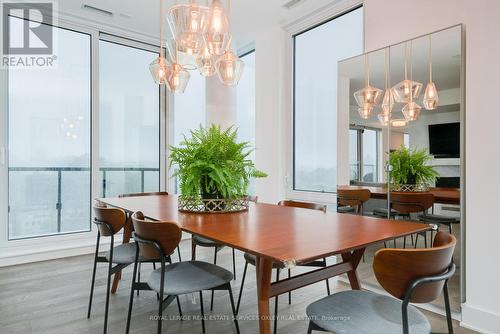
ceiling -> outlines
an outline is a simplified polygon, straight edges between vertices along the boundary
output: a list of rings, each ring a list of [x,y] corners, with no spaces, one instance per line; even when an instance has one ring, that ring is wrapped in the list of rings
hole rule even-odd
[[[158,38],[159,32],[159,0],[66,0],[57,2],[61,13],[100,25],[105,25],[146,36]],[[284,24],[295,20],[309,13],[331,4],[339,2],[340,0],[232,0],[232,11],[233,39],[238,49],[251,44],[255,39],[255,32],[259,28],[274,24]],[[89,9],[85,9],[84,4],[112,13],[111,15],[105,14]],[[187,1],[164,0],[165,8],[169,7],[177,2],[182,3]],[[293,4],[290,9],[283,6],[288,3]],[[198,0],[198,3],[204,3],[208,0]],[[228,0],[223,0],[224,4]]]

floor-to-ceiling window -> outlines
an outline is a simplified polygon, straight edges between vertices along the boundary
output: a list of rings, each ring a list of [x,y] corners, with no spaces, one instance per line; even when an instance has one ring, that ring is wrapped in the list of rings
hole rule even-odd
[[[350,171],[350,181],[373,182],[379,182],[382,178],[380,177],[381,153],[381,131],[377,129],[357,127],[349,129],[349,149]]]
[[[294,135],[293,144],[293,190],[319,192],[336,192],[337,182],[337,61],[361,53],[363,49],[363,9],[360,7],[294,36],[294,108],[293,131]]]
[[[197,71],[190,71],[190,79],[187,87],[184,93],[174,95],[173,122],[173,144],[176,146],[180,144],[183,140],[184,136],[190,138],[190,130],[205,126],[206,120],[206,78]],[[178,185],[177,180],[174,180],[174,189],[178,192]],[[173,169],[171,173],[175,172],[176,166],[172,166]]]
[[[245,63],[244,73],[237,87],[236,125],[238,129],[238,139],[241,141],[249,142],[252,148],[255,146],[255,50],[253,50],[240,56]],[[249,187],[249,194],[255,194],[255,181],[251,180]],[[253,150],[248,159],[255,160],[255,153]]]
[[[91,168],[91,37],[87,34],[61,28],[53,27],[58,37],[58,67],[49,69],[12,69],[8,71],[8,233],[9,240],[22,238],[90,230]],[[11,34],[23,36],[21,18],[10,17]]]
[[[150,62],[157,56],[155,52],[108,41],[103,40],[99,41],[99,98],[100,102],[99,119],[99,159],[101,196],[107,197],[121,194],[154,191],[158,191],[160,186],[160,90],[152,79],[148,69]]]

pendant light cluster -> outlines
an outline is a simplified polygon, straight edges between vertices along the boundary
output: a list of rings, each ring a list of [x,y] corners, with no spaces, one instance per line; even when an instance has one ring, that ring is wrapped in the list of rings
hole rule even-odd
[[[390,88],[390,47],[385,49],[385,92],[379,89],[370,85],[370,74],[368,54],[365,54],[365,87],[355,92],[354,96],[359,107],[358,112],[361,118],[366,119],[370,118],[383,93],[381,105],[381,110],[377,117],[380,123],[384,126],[403,127],[407,126],[409,122],[417,120],[421,112],[422,108],[417,102],[422,90],[423,84],[413,80],[412,53],[412,42],[410,41],[409,51],[410,65],[410,74],[408,79],[408,47],[405,43],[405,59],[404,80]],[[424,108],[428,110],[435,110],[439,101],[438,92],[432,78],[432,52],[431,35],[429,35],[429,82],[426,87],[423,99]],[[404,118],[393,118],[393,111],[395,103],[405,104],[401,110]]]
[[[156,83],[161,85],[166,84],[172,92],[184,92],[190,77],[188,70],[198,70],[202,76],[209,77],[218,74],[219,79],[224,85],[233,86],[238,84],[244,69],[244,63],[231,49],[230,17],[231,7],[231,0],[228,0],[227,12],[220,0],[212,0],[210,6],[198,4],[196,0],[191,0],[187,3],[174,4],[168,11],[167,18],[173,37],[168,44],[170,59],[165,58],[163,47],[163,0],[160,0],[160,45],[161,49],[159,57],[150,64],[150,70]]]

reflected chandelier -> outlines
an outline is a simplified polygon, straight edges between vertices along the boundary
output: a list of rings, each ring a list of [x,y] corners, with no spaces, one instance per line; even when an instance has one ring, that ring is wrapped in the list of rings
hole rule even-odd
[[[244,69],[244,63],[231,48],[230,16],[231,10],[231,0],[227,2],[227,11],[220,0],[211,0],[210,7],[207,0],[206,5],[199,5],[196,0],[190,0],[186,3],[177,3],[170,7],[166,16],[173,38],[169,43],[169,59],[165,58],[163,43],[163,21],[165,17],[163,10],[163,0],[160,0],[160,56],[150,64],[150,71],[156,83],[162,85],[166,84],[172,92],[184,92],[190,77],[188,70],[198,70],[202,76],[209,77],[217,74],[223,85],[234,86],[238,84]]]

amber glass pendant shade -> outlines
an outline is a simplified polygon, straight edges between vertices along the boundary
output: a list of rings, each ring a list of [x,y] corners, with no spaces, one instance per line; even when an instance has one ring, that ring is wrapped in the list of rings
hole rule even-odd
[[[189,55],[192,54],[196,55],[200,53],[204,45],[204,36],[207,30],[208,23],[209,7],[197,5],[195,1],[191,1],[186,4],[178,4],[171,7],[168,13],[168,21],[172,32],[177,44],[178,51]]]
[[[232,86],[237,85],[240,79],[243,72],[244,66],[244,62],[237,56],[231,51],[226,51],[222,57],[217,61],[216,65],[216,69],[220,80],[224,85],[228,86]]]
[[[149,66],[150,72],[156,84],[162,85],[167,84],[168,79],[171,73],[171,68],[164,57],[160,56],[152,62]]]
[[[209,77],[215,74],[216,70],[215,65],[215,56],[211,55],[209,51],[207,46],[205,46],[202,50],[199,56],[197,57],[196,62],[197,69],[199,70],[200,74],[206,77]]]
[[[360,107],[358,108],[358,112],[361,118],[363,119],[367,119],[372,115],[374,108],[374,106],[369,104],[367,104],[362,107]]]
[[[388,114],[381,113],[377,115],[379,122],[382,126],[386,126],[388,125],[390,121],[391,116],[392,115]]]
[[[408,124],[407,120],[403,119],[395,119],[391,121],[390,122],[392,127],[406,127]]]
[[[230,44],[231,40],[231,35],[229,29],[229,23],[228,18],[225,12],[222,4],[220,0],[213,0],[209,9],[208,22],[207,31],[205,35],[205,38],[209,52],[213,55],[218,56],[222,56],[227,49]]]
[[[423,86],[422,83],[405,79],[401,82],[396,85],[391,89],[394,97],[395,101],[399,103],[408,103],[412,100],[417,100],[420,95]],[[411,91],[413,95],[411,98],[410,96]]]
[[[394,105],[394,98],[392,93],[390,89],[387,89],[384,94],[384,96],[382,102],[382,112],[384,115],[388,115],[392,112]]]
[[[434,83],[432,81],[427,84],[424,94],[423,103],[425,109],[429,110],[433,110],[437,108],[439,100],[438,92]]]
[[[378,104],[382,95],[382,90],[372,86],[367,86],[359,90],[354,93],[354,96],[359,107],[364,108],[364,106],[369,105],[373,105]]]
[[[420,114],[421,110],[421,108],[416,102],[412,101],[403,107],[402,112],[404,116],[407,121],[416,121],[418,118]]]
[[[185,90],[190,78],[189,72],[183,68],[180,64],[174,63],[176,64],[172,64],[172,68],[170,76],[168,80],[168,86],[171,91],[177,93],[183,93]]]

